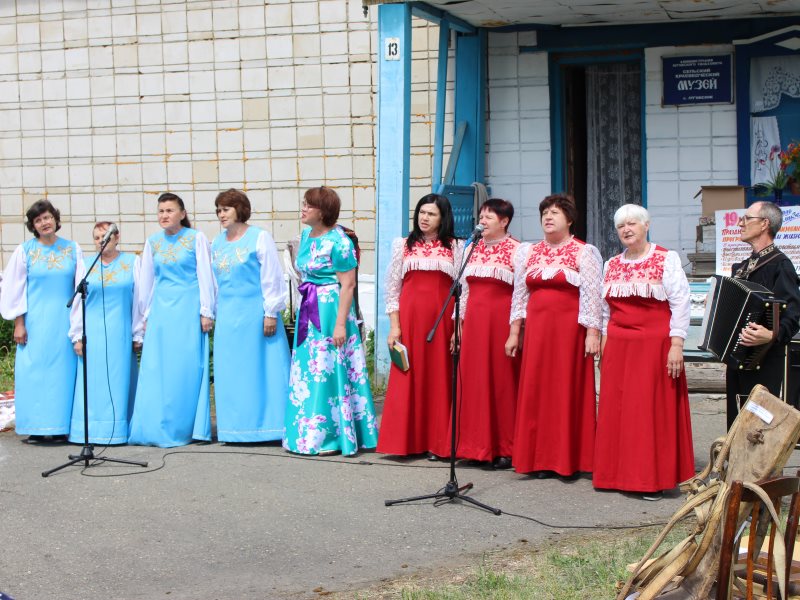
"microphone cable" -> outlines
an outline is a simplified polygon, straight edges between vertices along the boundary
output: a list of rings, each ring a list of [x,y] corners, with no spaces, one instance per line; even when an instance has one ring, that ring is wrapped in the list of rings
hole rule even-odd
[[[433,470],[448,470],[449,466],[435,466],[408,464],[397,464],[380,462],[358,458],[336,458],[320,457],[313,455],[303,455],[291,454],[280,448],[281,454],[239,450],[170,450],[161,455],[161,464],[153,468],[122,473],[99,474],[84,467],[80,470],[82,476],[99,478],[111,478],[144,475],[165,469],[168,456],[195,454],[204,455],[219,454],[263,457],[289,460],[312,461],[347,465],[351,467],[377,467],[406,469],[411,468]],[[667,521],[644,522],[628,525],[599,524],[593,525],[554,523],[532,516],[518,513],[502,511],[500,514],[532,522],[549,529],[574,530],[630,530],[662,526],[666,525]],[[435,508],[447,502],[431,503]],[[421,501],[410,505],[420,505],[425,501]],[[210,445],[209,441],[202,444]]]

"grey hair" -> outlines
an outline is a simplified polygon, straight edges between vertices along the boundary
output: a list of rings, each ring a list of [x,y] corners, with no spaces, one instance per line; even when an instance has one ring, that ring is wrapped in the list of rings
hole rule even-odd
[[[769,224],[769,231],[772,238],[774,239],[782,226],[783,220],[783,214],[781,209],[775,203],[768,201],[759,201],[759,216],[768,220]]]
[[[645,224],[650,223],[650,216],[648,211],[643,206],[635,204],[624,204],[614,213],[614,221],[615,227],[618,227],[629,220],[635,220]]]

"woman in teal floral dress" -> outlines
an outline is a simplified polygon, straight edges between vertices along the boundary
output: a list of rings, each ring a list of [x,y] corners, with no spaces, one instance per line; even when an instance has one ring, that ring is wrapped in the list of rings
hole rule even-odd
[[[324,455],[339,452],[347,456],[355,455],[359,448],[375,448],[377,441],[377,427],[362,341],[360,337],[353,302],[357,262],[353,243],[336,223],[340,208],[339,196],[331,188],[311,188],[305,193],[301,221],[307,227],[303,230],[296,263],[301,279],[300,291],[302,299],[298,313],[291,367],[289,403],[287,407],[283,443],[285,449],[299,454]]]

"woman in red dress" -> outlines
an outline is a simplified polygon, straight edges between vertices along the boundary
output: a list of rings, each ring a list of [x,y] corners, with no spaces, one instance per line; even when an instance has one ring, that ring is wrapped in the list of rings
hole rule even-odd
[[[600,396],[595,451],[594,487],[641,493],[644,499],[655,500],[662,498],[662,492],[695,475],[688,392],[683,363],[683,347],[690,321],[689,286],[678,255],[646,240],[650,219],[645,208],[627,203],[615,212],[614,220],[624,251],[605,264],[603,286],[604,308]]]
[[[517,268],[511,320],[518,325],[525,318],[525,328],[514,440],[513,466],[518,473],[533,473],[538,479],[556,475],[567,477],[592,470],[595,426],[595,394],[594,355],[599,351],[602,320],[601,282],[602,260],[598,249],[575,238],[570,232],[578,216],[573,198],[563,193],[545,197],[539,207],[545,240],[521,250],[521,263]],[[509,345],[515,341],[513,328]]]
[[[429,453],[429,458],[444,457],[450,454],[450,416],[452,360],[450,344],[453,331],[452,318],[443,319],[431,343],[426,343],[426,337],[434,323],[456,276],[461,254],[461,244],[455,239],[453,217],[449,202],[444,196],[429,194],[420,199],[415,208],[412,231],[408,237],[394,240],[386,284],[386,309],[390,319],[390,331],[387,341],[390,348],[398,341],[407,347],[410,368],[404,372],[392,364],[384,405],[377,450],[385,454],[402,455]],[[445,315],[452,314],[452,302]]]
[[[459,364],[459,401],[457,457],[479,461],[491,461],[495,468],[503,469],[511,467],[516,400],[520,361],[517,353],[519,346],[519,322],[515,324],[515,335],[511,338],[509,319],[514,280],[514,260],[520,242],[508,235],[507,230],[514,213],[511,203],[501,199],[489,199],[481,207],[479,221],[485,228],[471,255],[463,275],[461,356]]]

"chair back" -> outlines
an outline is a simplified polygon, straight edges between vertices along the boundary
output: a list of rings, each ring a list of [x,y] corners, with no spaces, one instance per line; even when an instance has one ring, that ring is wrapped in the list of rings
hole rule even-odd
[[[716,600],[764,598],[769,599],[787,598],[800,592],[800,585],[792,580],[792,558],[798,526],[798,514],[800,507],[800,472],[795,476],[785,476],[762,480],[755,485],[736,480],[731,484],[725,515],[717,583]],[[788,496],[788,515],[784,535],[775,520],[780,514],[783,501]],[[742,536],[746,530],[748,534],[746,551],[740,551]],[[768,547],[763,549],[765,539]]]

